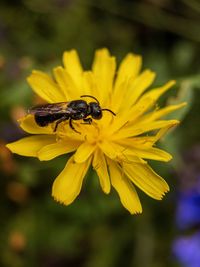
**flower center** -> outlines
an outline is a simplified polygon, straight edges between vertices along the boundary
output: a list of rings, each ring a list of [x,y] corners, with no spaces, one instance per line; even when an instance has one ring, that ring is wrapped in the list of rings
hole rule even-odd
[[[80,122],[74,122],[73,127],[74,125],[75,130],[71,129],[68,123],[64,123],[60,125],[57,131],[57,134],[58,138],[65,139],[69,139],[69,138],[82,141],[86,141],[91,144],[94,145],[95,145],[102,142],[106,137],[106,130],[101,124],[94,122],[90,125],[83,124]]]
[[[85,138],[90,144],[95,145],[102,142],[105,137],[104,133],[97,127],[92,127],[92,129],[86,133]]]

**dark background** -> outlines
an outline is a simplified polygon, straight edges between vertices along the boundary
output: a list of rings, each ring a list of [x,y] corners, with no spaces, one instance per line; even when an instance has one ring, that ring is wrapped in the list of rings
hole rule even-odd
[[[1,0],[0,9],[0,174],[0,267],[67,267],[115,267],[128,266],[157,267],[182,266],[172,254],[172,244],[178,236],[184,234],[177,227],[175,221],[177,197],[180,189],[188,186],[196,175],[196,169],[188,172],[194,160],[185,158],[186,153],[200,153],[198,145],[200,132],[199,122],[200,102],[199,98],[200,78],[199,70],[200,38],[200,2],[196,0],[143,0],[139,1],[123,0],[104,0],[100,1],[84,0],[27,0],[11,1]],[[82,62],[86,70],[90,68],[95,50],[106,46],[117,59],[118,63],[129,51],[143,55],[144,68],[150,68],[158,73],[155,85],[160,85],[171,79],[177,79],[176,89],[168,94],[170,103],[188,102],[187,107],[173,114],[173,118],[181,118],[182,124],[167,136],[161,146],[174,155],[174,159],[168,164],[154,162],[150,164],[169,182],[171,190],[162,202],[157,202],[139,192],[143,207],[142,215],[132,216],[122,207],[117,195],[113,192],[108,196],[101,192],[97,178],[91,170],[86,179],[81,193],[78,199],[68,207],[60,205],[51,199],[51,186],[54,179],[64,167],[67,156],[63,156],[48,162],[40,162],[36,159],[12,155],[5,147],[5,143],[19,139],[25,135],[17,126],[17,119],[24,114],[27,108],[38,101],[25,81],[33,68],[48,72],[53,67],[61,64],[62,52],[74,48],[78,50]],[[161,101],[162,105],[167,101],[165,97]],[[186,170],[188,174],[183,180]],[[199,166],[197,158],[197,170]]]

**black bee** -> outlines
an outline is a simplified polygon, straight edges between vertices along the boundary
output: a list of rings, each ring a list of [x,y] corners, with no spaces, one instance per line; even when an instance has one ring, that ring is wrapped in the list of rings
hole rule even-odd
[[[112,110],[104,108],[102,109],[99,102],[95,97],[88,95],[83,95],[80,97],[89,97],[95,100],[97,102],[92,102],[88,103],[83,100],[75,100],[68,102],[62,102],[50,104],[38,105],[29,109],[29,113],[34,115],[35,120],[38,125],[42,127],[46,126],[50,123],[56,122],[54,132],[56,132],[58,125],[65,120],[69,120],[69,125],[75,132],[80,133],[74,128],[73,124],[73,120],[83,120],[85,124],[91,124],[93,119],[98,120],[102,118],[102,111],[107,111],[115,115],[116,115]]]

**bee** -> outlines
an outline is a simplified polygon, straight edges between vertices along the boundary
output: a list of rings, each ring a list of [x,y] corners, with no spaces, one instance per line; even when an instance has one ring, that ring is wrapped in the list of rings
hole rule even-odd
[[[55,122],[54,132],[56,132],[57,128],[60,123],[64,121],[69,120],[69,125],[71,129],[80,134],[75,128],[73,124],[73,120],[83,120],[83,124],[91,124],[93,119],[95,120],[99,120],[103,117],[102,111],[109,111],[112,115],[117,116],[112,110],[105,108],[101,108],[99,101],[94,97],[90,95],[82,95],[81,98],[87,97],[95,100],[95,102],[90,102],[88,103],[84,100],[75,100],[67,102],[63,102],[48,104],[40,105],[30,108],[29,113],[34,115],[35,122],[41,127],[44,127],[51,123]]]

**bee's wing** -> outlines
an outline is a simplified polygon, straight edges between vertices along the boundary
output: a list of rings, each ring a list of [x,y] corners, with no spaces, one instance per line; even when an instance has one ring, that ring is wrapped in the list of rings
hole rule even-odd
[[[70,102],[59,102],[61,103],[46,104],[42,105],[38,105],[33,107],[28,110],[28,113],[33,114],[37,114],[39,116],[45,116],[55,114],[63,114],[70,113],[70,112],[67,107],[69,103]]]

